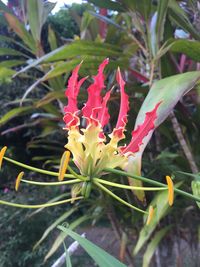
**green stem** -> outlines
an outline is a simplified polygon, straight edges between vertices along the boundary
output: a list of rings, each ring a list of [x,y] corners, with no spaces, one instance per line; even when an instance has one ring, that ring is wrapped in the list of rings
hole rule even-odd
[[[99,182],[99,183],[109,185],[115,187],[127,189],[133,190],[150,191],[159,191],[166,190],[169,188],[165,187],[142,187],[132,186],[120,184],[116,183],[101,179],[97,178],[93,178],[93,180]]]
[[[138,180],[154,185],[162,187],[167,187],[167,185],[163,183],[155,181],[156,180],[151,180],[151,179],[135,175],[119,170],[116,169],[106,168],[105,171],[108,172],[132,178]],[[189,198],[194,200],[200,202],[200,198],[191,194],[176,188],[174,188],[174,190],[177,194],[182,195]]]
[[[101,184],[99,182],[95,181],[94,184],[95,184],[104,191],[117,200],[123,204],[135,210],[145,214],[147,214],[149,213],[136,207],[125,201],[112,192]]]
[[[15,203],[5,201],[1,200],[0,199],[0,204],[16,207],[21,208],[30,208],[34,209],[43,208],[54,206],[66,203],[77,200],[84,198],[80,196],[80,197],[73,198],[65,200],[63,200],[55,202],[42,204],[34,205],[27,205]]]
[[[80,179],[75,179],[67,181],[57,182],[44,182],[32,181],[24,179],[21,179],[21,183],[22,182],[35,185],[47,186],[62,185],[77,183],[80,183]]]
[[[68,165],[67,169],[68,169],[70,173],[78,179],[84,181],[88,181],[88,177],[86,177],[79,175]]]

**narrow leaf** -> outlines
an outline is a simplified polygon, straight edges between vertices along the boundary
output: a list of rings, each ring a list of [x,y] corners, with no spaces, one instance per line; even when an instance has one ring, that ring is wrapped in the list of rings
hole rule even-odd
[[[191,185],[193,194],[195,196],[200,197],[200,181],[199,180],[196,180],[192,181]],[[200,202],[196,202],[199,208],[200,208]]]
[[[157,117],[155,121],[155,128],[159,126],[168,116],[174,107],[181,98],[183,96],[193,88],[200,78],[200,71],[190,72],[176,75],[169,77],[163,79],[154,83],[143,103],[137,117],[135,125],[135,130],[144,120],[147,112],[151,111],[157,103],[161,102],[157,112]],[[152,131],[144,138],[142,146],[139,148],[142,152],[148,143],[152,135],[153,131]],[[140,157],[143,154],[141,153]]]
[[[66,263],[66,267],[72,267],[72,266],[69,253],[66,247],[64,242],[63,241],[64,251],[65,249]]]
[[[0,50],[0,56],[6,56],[10,55],[17,56],[23,56],[23,53],[22,53],[17,50],[11,48],[7,48],[1,47]]]
[[[14,31],[28,46],[34,53],[36,50],[36,48],[34,40],[31,35],[25,28],[24,26],[15,16],[8,13],[4,13],[4,15],[9,25]]]
[[[175,0],[170,0],[169,3],[169,15],[174,23],[180,27],[184,30],[190,33],[195,39],[200,40],[200,34],[196,31],[186,14],[184,10],[179,4],[180,3]]]
[[[155,251],[158,246],[158,245],[162,239],[171,228],[171,225],[167,226],[162,229],[156,233],[154,237],[148,245],[143,257],[143,263],[142,267],[148,267],[150,263],[152,257]]]
[[[155,196],[153,200],[150,204],[152,207],[156,206],[155,210],[154,208],[154,213],[155,213],[152,219],[150,224],[145,224],[143,228],[140,231],[139,238],[136,245],[134,249],[134,254],[136,255],[140,250],[146,242],[148,240],[155,229],[160,220],[162,219],[167,212],[169,208],[168,201],[168,192],[166,191],[162,192],[160,192]],[[145,222],[146,220],[146,215],[145,217]]]
[[[78,242],[85,250],[94,260],[100,267],[126,267],[126,265],[125,265],[112,256],[102,249],[91,242],[85,238],[82,237],[68,228],[66,228],[62,226],[58,226],[58,228],[66,234],[70,236]]]
[[[54,254],[57,250],[62,244],[64,240],[67,236],[67,234],[63,232],[61,232],[56,239],[53,244],[49,251],[45,257],[45,261]],[[80,217],[76,220],[72,222],[69,226],[69,228],[73,230],[74,229],[82,223],[90,218],[89,216],[85,215],[81,217]]]
[[[39,241],[34,245],[33,249],[36,249],[49,234],[52,230],[54,230],[57,226],[58,225],[68,218],[73,213],[77,210],[77,207],[73,208],[66,212],[52,223],[45,231]]]
[[[1,117],[0,121],[0,125],[2,125],[6,123],[8,121],[17,116],[19,116],[29,113],[33,111],[33,107],[32,106],[28,106],[26,107],[18,107],[11,110]]]
[[[28,19],[30,27],[33,37],[35,41],[40,43],[40,37],[42,28],[43,18],[42,19],[44,6],[44,1],[38,0],[30,0],[28,1],[27,2],[27,9]]]

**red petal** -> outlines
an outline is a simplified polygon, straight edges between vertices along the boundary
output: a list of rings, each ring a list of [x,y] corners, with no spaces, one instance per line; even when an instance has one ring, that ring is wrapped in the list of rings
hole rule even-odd
[[[100,122],[102,127],[103,127],[107,124],[108,124],[110,117],[107,106],[107,103],[110,97],[111,91],[108,91],[104,97],[102,102],[102,106],[100,112],[99,110],[98,118],[99,122]]]
[[[106,65],[108,64],[109,60],[107,59],[105,59],[101,64],[99,67],[97,75],[93,77],[94,81],[94,83],[89,86],[88,91],[88,99],[85,105],[82,110],[83,116],[86,118],[90,118],[92,114],[94,109],[101,107],[102,103],[102,99],[101,92],[105,87],[104,82],[104,78],[103,71]],[[97,112],[96,115],[97,116],[98,116]]]
[[[87,78],[88,77],[82,78],[79,82],[78,79],[78,72],[80,68],[81,64],[81,63],[77,66],[76,66],[72,73],[72,74],[68,82],[68,85],[65,94],[66,95],[68,99],[68,103],[67,106],[64,107],[64,114],[65,112],[64,120],[66,124],[67,129],[68,128],[72,126],[77,125],[79,122],[79,120],[77,116],[76,115],[78,111],[77,102],[77,98],[80,88],[82,84]]]
[[[67,112],[64,117],[63,119],[66,124],[66,128],[68,129],[73,126],[77,126],[79,125],[79,121],[80,121],[78,116],[75,115],[77,114],[73,113]]]
[[[78,83],[78,72],[80,68],[81,64],[81,62],[79,65],[75,67],[69,80],[68,83],[67,90],[66,88],[65,95],[67,96],[68,100],[68,105],[64,107],[64,111],[65,113],[68,112],[74,113],[74,112],[78,111],[77,104],[77,98],[79,91],[80,87],[84,81],[85,81],[86,77],[81,79]]]
[[[122,77],[121,74],[120,70],[118,67],[116,78],[118,83],[120,87],[121,97],[120,105],[120,109],[116,126],[113,132],[113,134],[119,136],[117,137],[123,136],[123,132],[124,132],[127,121],[127,114],[129,110],[129,103],[128,96],[125,92],[124,88],[125,84],[125,82]]]
[[[147,136],[149,132],[155,128],[155,127],[154,123],[157,117],[157,110],[161,103],[162,102],[159,102],[152,111],[146,113],[145,119],[143,123],[137,127],[137,129],[132,132],[132,138],[130,143],[127,147],[121,148],[121,151],[124,153],[130,152],[134,153],[140,150],[139,149],[140,145],[142,145],[142,142],[145,136]]]

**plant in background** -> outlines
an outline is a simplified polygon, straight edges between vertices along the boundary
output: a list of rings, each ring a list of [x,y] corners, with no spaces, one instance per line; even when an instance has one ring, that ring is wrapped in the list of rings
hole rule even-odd
[[[161,101],[157,103],[152,111],[145,114],[145,118],[143,124],[139,125],[136,130],[132,132],[132,138],[129,145],[117,147],[118,142],[125,137],[124,133],[127,120],[128,104],[128,97],[125,92],[124,87],[125,83],[118,68],[117,81],[119,85],[121,93],[121,105],[116,126],[113,131],[109,136],[110,140],[106,143],[106,138],[102,128],[109,122],[109,115],[107,105],[111,92],[109,90],[102,99],[101,92],[104,88],[104,77],[103,72],[104,68],[108,63],[108,59],[105,59],[99,67],[98,73],[94,78],[94,82],[88,87],[88,99],[82,110],[84,120],[80,121],[79,112],[77,105],[77,97],[81,86],[86,79],[85,77],[78,81],[78,72],[80,65],[75,68],[69,80],[66,95],[68,98],[68,105],[64,108],[65,114],[64,119],[69,136],[66,148],[72,152],[73,156],[73,161],[80,171],[79,175],[68,165],[70,154],[67,150],[61,158],[60,168],[58,173],[32,167],[6,157],[5,158],[6,147],[2,148],[0,152],[0,167],[2,164],[3,159],[7,161],[27,169],[52,176],[58,176],[59,182],[42,182],[23,179],[24,172],[20,172],[16,180],[15,188],[17,192],[20,182],[43,186],[50,186],[72,184],[80,184],[77,190],[77,186],[72,188],[71,198],[57,201],[52,201],[42,204],[31,205],[14,203],[0,200],[1,204],[22,208],[44,208],[78,200],[89,197],[92,187],[96,187],[130,208],[148,215],[147,220],[147,225],[150,225],[153,218],[154,208],[150,205],[148,212],[141,209],[129,203],[118,196],[104,185],[138,191],[140,190],[145,191],[168,190],[168,194],[167,198],[170,206],[173,204],[174,192],[185,196],[200,202],[200,197],[190,194],[174,187],[171,178],[167,175],[167,186],[154,180],[142,177],[135,174],[117,170],[115,168],[119,167],[125,170],[129,169],[129,157],[134,158],[140,150],[144,144],[144,140],[155,127],[155,121],[161,118],[163,115],[159,108],[161,109],[166,100],[166,95]],[[111,182],[101,178],[107,173],[114,173],[132,178],[152,184],[159,186],[157,187],[140,187]],[[134,161],[131,161],[131,167],[134,167]],[[160,202],[165,202],[166,196],[164,197]],[[71,174],[66,174],[67,168]],[[68,181],[63,180],[68,177]],[[196,79],[198,80],[199,72]],[[196,78],[197,73],[194,73]]]
[[[156,117],[153,123],[153,127],[144,138],[140,135],[142,142],[134,156],[130,156],[124,171],[107,168],[95,174],[106,174],[107,180],[93,176],[91,198],[102,195],[96,190],[97,186],[122,202],[125,198],[130,208],[135,205],[131,194],[118,189],[119,196],[104,186],[119,186],[119,175],[125,177],[120,182],[120,187],[127,188],[131,189],[140,201],[146,203],[143,182],[162,188],[161,192],[147,194],[146,198],[152,207],[157,207],[156,214],[149,225],[141,226],[140,215],[133,214],[117,205],[109,199],[104,204],[104,213],[109,204],[116,213],[120,213],[119,221],[116,215],[113,219],[108,216],[112,224],[119,233],[118,238],[122,238],[124,230],[128,223],[140,234],[134,250],[135,255],[152,236],[144,257],[144,266],[148,265],[157,245],[169,230],[164,224],[169,224],[168,219],[176,223],[187,210],[188,203],[185,198],[178,202],[182,207],[169,209],[166,185],[160,182],[165,174],[175,173],[174,181],[178,183],[174,188],[175,193],[182,194],[182,190],[176,188],[181,180],[184,190],[191,191],[190,180],[183,179],[183,174],[193,179],[192,184],[194,199],[198,199],[199,195],[198,187],[199,181],[198,167],[200,150],[196,144],[199,137],[199,93],[198,89],[199,79],[198,63],[200,59],[199,52],[198,7],[194,1],[182,1],[180,5],[176,0],[152,1],[134,1],[118,0],[114,2],[109,0],[101,1],[91,0],[99,9],[92,7],[81,17],[74,13],[74,17],[80,28],[80,36],[70,40],[65,40],[49,28],[48,40],[52,52],[46,54],[41,37],[43,21],[40,14],[47,13],[43,1],[34,1],[30,0],[24,14],[25,21],[21,21],[1,4],[4,15],[9,26],[18,36],[17,43],[24,50],[14,49],[1,49],[2,53],[10,55],[5,59],[2,71],[9,79],[14,73],[20,77],[28,76],[31,84],[20,101],[24,106],[15,108],[0,119],[0,125],[5,125],[11,119],[24,114],[34,114],[35,118],[31,126],[39,125],[43,130],[42,134],[29,143],[29,147],[37,147],[41,152],[41,147],[57,149],[64,145],[64,137],[60,144],[46,141],[47,137],[57,138],[63,114],[65,101],[63,91],[71,70],[84,58],[84,63],[79,71],[81,77],[90,74],[94,74],[98,65],[106,57],[110,57],[110,63],[107,68],[108,88],[113,88],[115,75],[114,71],[119,65],[126,82],[126,90],[130,97],[130,104],[135,106],[130,111],[126,140],[131,139],[130,135],[137,112],[134,133],[143,124],[148,113],[153,111],[157,104],[161,102],[156,112]],[[73,197],[81,191],[84,196],[88,195],[91,189],[91,181],[84,178],[101,162],[99,147],[108,148],[109,142],[109,136],[96,133],[96,141],[107,138],[108,142],[95,147],[99,158],[95,160],[87,160],[88,165],[81,167],[81,175],[77,173],[77,168],[73,166],[72,174],[65,174],[65,178],[74,177],[68,181],[56,182],[69,184],[75,181],[76,185],[71,188]],[[119,105],[119,95],[117,89],[110,92],[105,89],[105,98],[98,98],[101,104],[105,104],[110,93],[109,107],[111,116],[110,122],[105,128],[112,129],[118,115]],[[87,119],[74,116],[80,123],[80,130],[74,131],[80,138],[81,150],[85,156],[93,155],[89,151],[90,146],[84,147],[85,138],[91,128]],[[66,168],[69,153],[64,152],[61,163],[60,173],[38,170],[44,173],[62,178]],[[88,78],[79,94],[79,108],[86,102],[85,88],[90,81]],[[51,156],[47,152],[45,157],[37,156],[39,160],[52,160],[51,165],[54,169],[59,157]],[[174,39],[174,35],[180,28],[190,34],[184,39]],[[34,89],[41,89],[45,95],[25,100]],[[97,109],[91,116],[96,115],[97,125],[101,122],[101,109]],[[125,157],[119,148],[114,147],[120,160]],[[153,132],[169,115],[170,119],[159,127],[151,140]],[[2,35],[4,41],[12,43],[17,41]],[[198,90],[192,91],[183,98],[195,85]],[[29,74],[37,72],[36,80]],[[141,161],[143,156],[143,174],[141,172]],[[13,128],[6,129],[5,133],[11,133]],[[4,159],[20,164],[5,156]],[[143,178],[144,175],[148,177],[154,177],[154,180]],[[120,140],[120,147],[124,146],[124,140]],[[147,144],[149,145],[144,156],[143,152]],[[174,172],[178,170],[187,170],[183,173]],[[75,155],[74,147],[71,147],[73,156]],[[177,103],[175,113],[171,113]],[[118,220],[117,227],[112,223]],[[130,185],[126,183],[128,175]],[[142,106],[139,111],[139,105],[142,101]],[[102,132],[101,126],[96,127]],[[34,16],[30,10],[35,10]],[[13,60],[12,56],[16,57],[18,60]],[[194,174],[188,174],[190,169]],[[154,230],[158,231],[152,237]],[[90,203],[93,210],[95,205]],[[24,127],[31,125],[25,123]],[[58,43],[63,45],[58,48]],[[195,18],[192,22],[189,18]],[[23,179],[21,181],[29,182]]]

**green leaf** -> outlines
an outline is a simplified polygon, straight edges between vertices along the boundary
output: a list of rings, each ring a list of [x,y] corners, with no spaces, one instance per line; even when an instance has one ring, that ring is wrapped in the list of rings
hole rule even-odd
[[[27,2],[27,9],[28,19],[30,27],[33,37],[35,41],[40,43],[41,32],[43,24],[43,17],[44,1],[38,0],[30,0],[28,1]]]
[[[167,212],[169,208],[168,199],[168,191],[158,192],[157,194],[154,198],[151,203],[151,206],[156,206],[156,208],[154,211],[154,215],[149,225],[144,225],[144,226],[140,231],[139,238],[136,245],[134,249],[134,254],[136,255],[140,250],[146,242],[150,237],[153,232],[161,219],[162,218],[164,217]]]
[[[64,62],[58,63],[60,64],[55,64],[55,65],[48,73],[44,75],[43,79],[42,79],[43,81],[48,80],[61,75],[64,73],[66,73],[70,71],[77,65],[81,62],[81,58],[77,59],[74,59],[70,61]]]
[[[63,242],[64,240],[67,236],[67,234],[62,232],[61,232],[56,239],[51,247],[49,251],[45,257],[45,261],[54,254]],[[78,226],[82,223],[90,218],[89,216],[85,215],[81,217],[80,217],[69,225],[69,228],[72,229],[76,228]]]
[[[17,41],[13,38],[2,35],[0,35],[0,40],[4,41],[2,42],[13,43],[18,46],[23,48],[25,50],[29,52],[30,53],[34,51],[32,51],[28,48],[29,47],[25,45],[19,41]]]
[[[49,234],[51,231],[55,229],[57,225],[58,225],[64,221],[66,219],[73,213],[77,210],[77,207],[73,208],[66,212],[50,225],[45,231],[39,241],[34,245],[33,249],[36,249],[41,243]]]
[[[88,2],[93,4],[101,8],[104,8],[117,11],[121,11],[121,12],[125,11],[124,6],[123,8],[123,4],[109,0],[100,0],[102,1],[96,0],[88,0]]]
[[[1,126],[7,122],[8,121],[17,116],[19,116],[29,113],[33,111],[33,107],[31,106],[27,106],[25,107],[18,107],[11,110],[6,113],[6,114],[1,117],[0,122],[0,126]]]
[[[20,52],[14,49],[10,48],[6,48],[2,47],[1,49],[0,47],[0,56],[6,56],[10,55],[19,56],[23,56],[23,53]]]
[[[130,173],[134,173],[136,175],[141,176],[141,159],[138,157],[129,157],[129,161],[127,167],[127,172]],[[136,196],[141,202],[145,203],[146,199],[145,198],[145,192],[141,190],[133,190],[133,192]],[[133,186],[142,187],[143,183],[141,181],[134,179],[128,177],[128,179],[129,185]]]
[[[154,57],[155,57],[156,53],[157,55],[158,47],[158,40],[156,30],[157,15],[158,15],[156,11],[153,16],[150,23],[150,29],[149,33],[150,31],[149,38],[150,38],[151,50]]]
[[[198,32],[195,29],[191,23],[185,12],[183,8],[180,7],[179,3],[175,0],[170,0],[169,3],[169,13],[170,17],[174,23],[180,27],[184,30],[190,33],[195,39],[200,40],[200,36]]]
[[[65,194],[61,194],[57,196],[54,198],[53,198],[46,203],[52,203],[61,199],[64,198],[70,197],[72,195],[69,193],[63,193]],[[39,213],[45,209],[44,207],[37,209],[32,212],[26,216],[29,218]]]
[[[157,103],[161,102],[157,112],[157,118],[155,122],[155,127],[157,127],[166,119],[177,103],[181,98],[183,96],[193,88],[200,78],[200,71],[190,72],[176,75],[169,77],[163,79],[154,83],[149,92],[142,105],[137,117],[135,125],[135,129],[144,121],[145,115],[148,112],[153,110]],[[141,148],[141,154],[149,141],[152,135],[152,130],[145,139]]]
[[[195,61],[198,62],[200,61],[200,43],[199,41],[195,41],[191,40],[179,39],[181,40],[176,40],[171,44],[170,49],[173,52],[178,53],[182,53],[186,55]]]
[[[0,68],[4,67],[5,68],[9,68],[24,64],[24,61],[20,60],[8,60],[4,61],[1,61],[0,64]],[[13,71],[13,72],[12,76],[15,72],[17,71]]]
[[[59,60],[62,60],[68,58],[72,58],[78,55],[92,55],[97,56],[95,55],[111,57],[120,56],[122,52],[121,48],[117,46],[112,45],[104,43],[78,40],[68,45],[63,46],[62,49],[59,49],[57,54],[56,52],[55,54],[55,50],[53,55],[48,54],[50,55],[43,61],[48,62]]]
[[[166,17],[166,16],[168,9],[169,0],[159,0],[158,5],[157,13],[156,30],[157,37],[158,43],[162,41],[163,41],[164,28]]]
[[[200,181],[199,180],[196,180],[192,181],[191,185],[193,194],[195,196],[200,197]],[[200,202],[196,202],[199,208],[200,208]]]
[[[43,98],[36,103],[36,106],[37,108],[45,105],[57,99],[60,99],[65,98],[64,93],[64,91],[53,91],[55,92],[50,92],[46,94]]]
[[[139,0],[141,1],[135,0],[123,0],[123,4],[125,7],[127,11],[131,10],[135,12],[139,12],[144,18],[147,22],[149,20],[151,9],[151,2],[153,1],[147,0]]]
[[[136,245],[134,249],[134,254],[136,255],[147,241],[150,237],[153,232],[156,228],[162,218],[168,213],[170,208],[168,202],[168,190],[164,191],[157,193],[150,204],[151,206],[155,207],[154,214],[152,219],[149,225],[144,225],[142,229],[140,231],[139,238]],[[144,222],[146,222],[147,216],[148,215],[144,215]],[[182,184],[181,183],[179,183],[175,185],[178,187]]]
[[[8,13],[5,13],[4,15],[9,25],[14,31],[28,46],[33,52],[33,54],[36,50],[36,46],[33,38],[30,33],[26,30],[23,24],[14,16]]]
[[[104,57],[115,57],[117,58],[122,56],[123,52],[123,50],[117,46],[112,45],[105,43],[93,42],[78,40],[80,41],[75,41],[71,44],[62,46],[34,61],[29,64],[29,65],[22,69],[17,73],[17,75],[26,71],[31,68],[36,66],[44,62],[49,62],[62,60],[71,59],[75,59],[73,58],[78,56],[76,55],[81,55],[82,57],[91,56],[96,56],[96,55]],[[132,56],[132,54],[127,52],[126,56],[128,57]]]
[[[65,249],[66,263],[66,267],[72,267],[72,266],[69,253],[66,247],[64,242],[63,241],[64,251]]]
[[[96,13],[92,11],[88,11],[88,13],[89,13],[93,16],[108,24],[110,24],[114,26],[118,29],[125,31],[126,31],[128,30],[122,27],[111,19],[110,19],[105,16],[101,15],[98,13]]]
[[[6,67],[1,67],[0,65],[0,84],[8,83],[11,82],[12,78],[12,76],[17,72],[13,70]]]
[[[162,239],[171,228],[172,226],[170,225],[168,226],[167,226],[162,229],[156,233],[154,237],[148,245],[143,257],[143,263],[142,267],[148,267],[150,263],[152,257],[158,245]]]
[[[44,25],[45,21],[46,23],[47,18],[50,13],[54,8],[56,4],[56,1],[55,3],[48,1],[44,1],[44,5],[42,17],[42,25]]]
[[[66,228],[62,226],[58,226],[58,230],[59,229],[65,233],[67,235],[68,235],[78,242],[100,267],[126,267],[126,265],[122,263],[115,258],[99,247],[94,244],[90,241],[85,238],[82,237],[68,228]]]
[[[50,25],[48,27],[48,41],[50,45],[50,47],[52,51],[56,49],[58,47],[57,45],[57,41],[55,33],[52,29]]]

